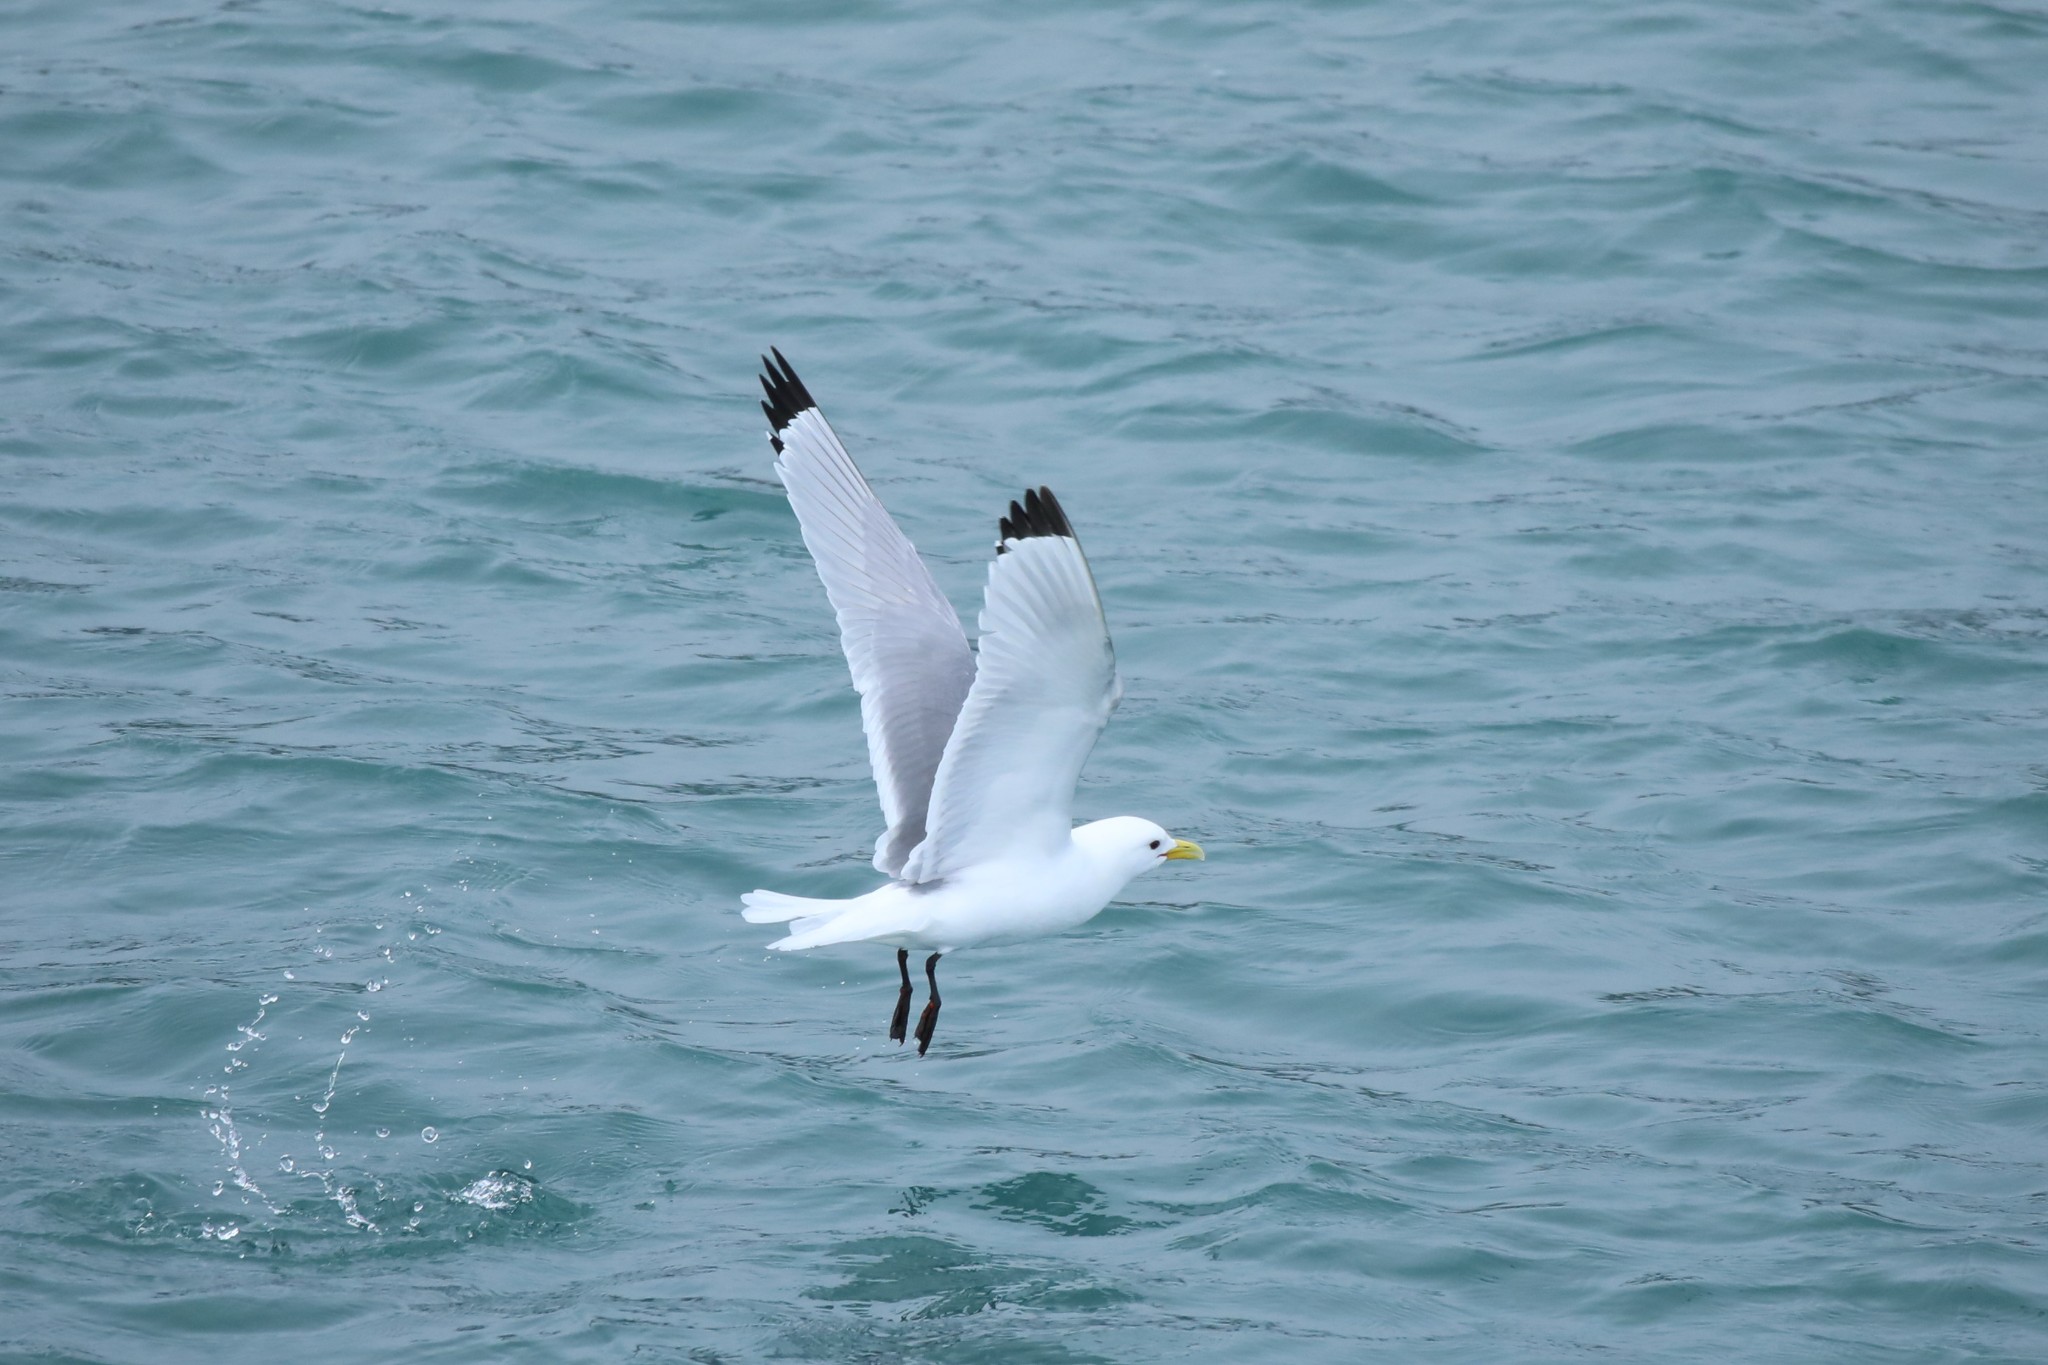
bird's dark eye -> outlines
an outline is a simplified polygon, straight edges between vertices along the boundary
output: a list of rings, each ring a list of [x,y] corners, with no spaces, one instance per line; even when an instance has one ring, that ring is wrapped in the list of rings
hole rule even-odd
[[[1149,845],[1150,849],[1155,850],[1159,849],[1161,845],[1161,841],[1157,840],[1152,840]]]

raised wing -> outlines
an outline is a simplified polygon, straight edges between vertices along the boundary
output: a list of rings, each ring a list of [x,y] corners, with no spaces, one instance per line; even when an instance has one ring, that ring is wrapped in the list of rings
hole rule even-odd
[[[779,350],[763,360],[764,409],[780,475],[840,626],[841,641],[861,703],[869,754],[887,827],[876,843],[874,866],[891,877],[901,876],[907,857],[926,838],[928,804],[944,750],[974,677],[974,661],[958,618],[913,546],[883,507]]]
[[[901,875],[911,882],[931,882],[965,867],[1018,851],[1056,851],[1070,835],[1074,790],[1081,768],[1122,693],[1099,595],[1078,541],[1051,490],[1042,487],[1011,506],[989,576],[980,624],[977,672],[939,767],[926,820],[927,838],[911,855]]]

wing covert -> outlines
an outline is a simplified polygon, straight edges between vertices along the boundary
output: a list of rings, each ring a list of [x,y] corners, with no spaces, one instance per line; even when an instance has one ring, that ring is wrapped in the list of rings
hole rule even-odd
[[[774,359],[763,358],[764,403],[780,476],[838,621],[841,641],[861,703],[869,754],[887,827],[877,841],[874,866],[888,876],[901,876],[908,856],[926,838],[928,809],[937,770],[974,676],[974,661],[959,619],[913,546],[884,508],[779,350],[770,349]]]

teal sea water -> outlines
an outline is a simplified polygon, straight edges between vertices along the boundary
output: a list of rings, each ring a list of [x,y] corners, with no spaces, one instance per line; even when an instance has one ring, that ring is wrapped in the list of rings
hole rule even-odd
[[[2023,3],[1150,4],[132,3],[23,1],[0,24],[0,1358],[53,1362],[671,1362],[2040,1361],[2048,1337],[2048,12]],[[1027,483],[1056,487],[1089,545],[1128,691],[1083,780],[1081,815],[1141,812],[1208,846],[1071,936],[947,961],[945,1016],[927,1059],[886,1042],[896,969],[886,949],[771,956],[740,892],[856,893],[879,819],[832,620],[771,469],[753,374],[768,344],[788,353],[964,613],[975,609],[998,511]]]

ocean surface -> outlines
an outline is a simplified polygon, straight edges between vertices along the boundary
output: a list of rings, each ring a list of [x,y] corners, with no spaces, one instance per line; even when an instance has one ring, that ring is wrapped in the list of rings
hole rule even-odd
[[[2040,1362],[2048,1353],[2048,21],[2039,3],[1138,4],[21,2],[0,23],[0,1359],[45,1362],[1286,1362]],[[837,634],[763,440],[755,356],[784,350],[971,623],[1002,507],[1029,484],[1055,487],[1092,555],[1128,693],[1083,777],[1081,818],[1137,812],[1206,844],[1074,934],[947,959],[938,1041],[925,1059],[886,1040],[897,972],[886,948],[770,955],[741,892],[858,893],[880,820]]]

